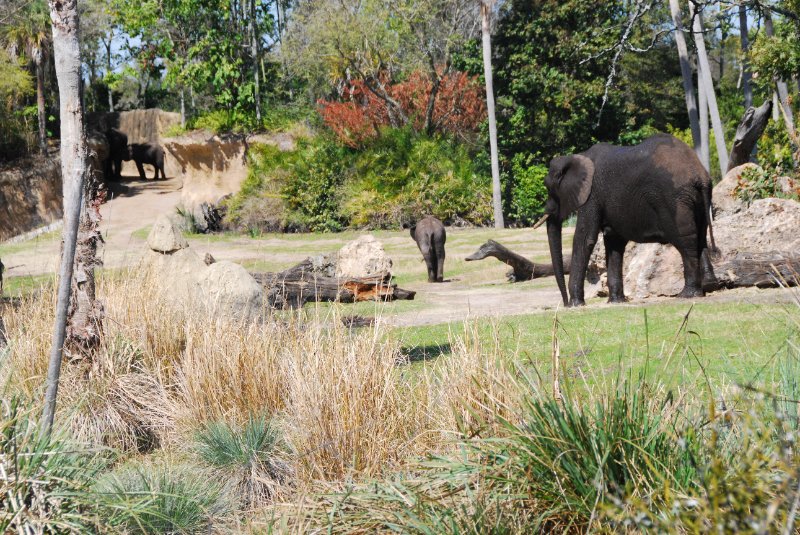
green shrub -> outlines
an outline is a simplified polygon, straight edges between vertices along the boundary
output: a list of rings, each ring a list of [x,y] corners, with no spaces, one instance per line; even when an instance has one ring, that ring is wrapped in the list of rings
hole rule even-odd
[[[794,193],[784,193],[779,180],[782,174],[780,170],[776,171],[769,168],[751,167],[746,169],[742,172],[737,185],[734,190],[734,193],[738,198],[746,203],[759,199],[775,197],[780,198],[792,198],[797,199],[800,195],[800,181],[797,180],[791,181],[796,184]]]
[[[0,399],[0,533],[76,533],[93,531],[96,524],[97,502],[91,492],[91,486],[100,471],[106,467],[107,460],[96,453],[83,451],[79,446],[67,440],[62,431],[55,431],[49,440],[40,433],[38,422],[30,417],[29,403],[14,397],[9,399]]]
[[[464,145],[444,137],[429,137],[414,132],[410,129],[388,129],[374,142],[355,155],[353,174],[347,185],[342,211],[352,227],[395,228],[430,214],[450,223],[462,220],[479,225],[492,221],[490,179],[476,173],[472,157]]]
[[[160,460],[156,462],[131,462],[112,472],[104,475],[95,486],[94,493],[104,496],[104,521],[118,531],[134,534],[192,533],[209,532],[215,524],[223,521],[231,511],[230,503],[221,483],[209,473],[197,466]]]
[[[518,153],[512,158],[511,171],[514,179],[511,194],[509,218],[524,224],[529,224],[543,214],[545,203],[548,195],[544,182],[548,172],[548,166],[534,163],[534,156]]]
[[[249,507],[266,502],[274,495],[277,486],[286,480],[289,470],[287,464],[280,459],[282,443],[281,437],[275,425],[264,417],[252,418],[242,427],[223,422],[216,422],[209,424],[195,434],[195,450],[204,462],[219,470],[221,476],[231,479],[236,488],[235,494],[241,497],[243,507]]]

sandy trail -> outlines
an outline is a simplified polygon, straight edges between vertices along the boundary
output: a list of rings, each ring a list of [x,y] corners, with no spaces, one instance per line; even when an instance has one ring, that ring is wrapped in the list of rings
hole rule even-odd
[[[545,312],[560,305],[560,295],[555,284],[547,284],[544,279],[510,285],[504,278],[505,267],[491,258],[478,263],[485,273],[480,281],[471,276],[457,276],[442,284],[416,283],[402,284],[405,288],[417,291],[421,306],[405,311],[383,315],[383,322],[397,326],[429,325],[482,317],[497,317]],[[181,198],[182,180],[173,178],[165,181],[128,180],[111,185],[110,200],[101,207],[102,221],[100,226],[105,242],[102,257],[105,268],[110,269],[134,265],[146,251],[145,238],[137,231],[152,224],[160,214],[174,214]],[[217,259],[249,263],[265,262],[281,270],[313,254],[336,251],[346,238],[334,235],[322,235],[295,240],[275,238],[254,241],[244,237],[220,240],[210,237],[193,237],[189,243],[201,257],[208,251]],[[7,265],[6,277],[37,275],[56,272],[60,243],[59,236],[44,236],[4,254],[3,261]],[[412,240],[399,236],[381,238],[395,262],[396,271],[425,271]],[[738,301],[752,303],[784,302],[792,299],[792,293],[784,290],[761,290],[750,288],[711,294],[706,300],[723,302]],[[544,253],[544,240],[540,235],[537,242],[530,230],[520,231],[504,231],[502,241],[524,255],[531,257]],[[450,266],[474,251],[475,236],[459,237],[460,231],[449,232],[448,247],[448,262]],[[626,306],[653,304],[675,299],[667,298],[651,298],[629,302]],[[604,307],[609,305],[594,301],[589,307]],[[496,283],[485,283],[496,278]]]

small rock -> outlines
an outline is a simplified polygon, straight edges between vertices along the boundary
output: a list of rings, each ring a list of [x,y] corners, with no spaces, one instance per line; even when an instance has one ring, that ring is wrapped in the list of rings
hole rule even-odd
[[[172,222],[168,216],[162,214],[156,220],[147,239],[147,243],[150,249],[162,253],[172,253],[179,250],[187,248],[189,245],[179,228]]]
[[[210,253],[206,253],[205,257],[204,258],[204,263],[207,265],[215,264],[216,260]]]
[[[779,187],[781,193],[785,195],[800,195],[800,181],[787,176],[782,176],[777,178],[777,183]]]
[[[378,275],[382,276],[391,275],[392,262],[386,253],[381,242],[371,235],[364,235],[342,247],[337,254],[336,260],[336,276],[342,278],[360,278]]]

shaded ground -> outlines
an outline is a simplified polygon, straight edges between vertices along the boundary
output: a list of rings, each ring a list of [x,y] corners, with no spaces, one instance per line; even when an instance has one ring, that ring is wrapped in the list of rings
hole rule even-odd
[[[394,264],[394,271],[399,286],[418,292],[415,301],[383,304],[361,303],[350,307],[353,313],[367,316],[380,315],[385,322],[399,326],[432,325],[478,317],[508,316],[542,312],[560,305],[560,295],[552,278],[513,284],[506,282],[505,273],[509,268],[492,258],[476,262],[464,262],[465,258],[490,237],[535,261],[549,261],[545,230],[515,229],[448,229],[445,283],[437,284],[427,283],[425,266],[415,244],[405,231],[392,232],[380,231],[374,233],[383,243]],[[106,270],[134,265],[144,252],[147,233],[151,224],[162,213],[174,214],[181,197],[180,179],[156,181],[127,180],[113,186],[109,201],[101,209],[103,220],[101,227],[105,241],[103,259]],[[334,251],[361,233],[353,231],[336,234],[244,236],[234,235],[189,236],[190,245],[202,256],[208,251],[218,260],[229,260],[241,263],[248,269],[262,271],[278,271],[289,267],[311,255]],[[55,271],[58,259],[60,232],[52,232],[23,243],[0,246],[0,256],[7,267],[6,278],[27,277],[32,279]],[[715,293],[705,300],[711,302],[781,302],[789,298],[786,292],[768,290],[744,289]],[[640,300],[630,304],[669,302],[670,298]],[[605,307],[605,299],[595,299],[589,303],[589,307]],[[565,244],[568,251],[572,229],[565,229]]]

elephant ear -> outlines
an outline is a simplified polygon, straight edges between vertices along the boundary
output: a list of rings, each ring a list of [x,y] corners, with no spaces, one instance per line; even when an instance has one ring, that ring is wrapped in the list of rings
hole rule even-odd
[[[581,155],[573,155],[565,158],[565,163],[562,174],[557,186],[560,207],[559,216],[562,221],[579,208],[587,201],[591,193],[594,171],[594,163],[588,158]]]

